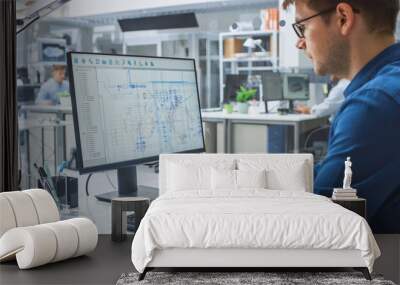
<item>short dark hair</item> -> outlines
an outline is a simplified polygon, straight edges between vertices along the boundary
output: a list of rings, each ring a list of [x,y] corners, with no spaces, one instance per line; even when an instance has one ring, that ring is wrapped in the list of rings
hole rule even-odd
[[[388,34],[393,34],[395,33],[397,17],[399,9],[399,0],[326,0],[285,0],[282,7],[287,8],[290,4],[294,4],[297,1],[303,1],[310,8],[316,11],[320,11],[331,8],[340,3],[346,3],[361,11],[361,15],[364,19],[371,33],[372,32],[378,32]]]
[[[58,64],[54,64],[52,67],[52,71],[61,71],[59,70],[65,71],[66,67],[65,65]]]

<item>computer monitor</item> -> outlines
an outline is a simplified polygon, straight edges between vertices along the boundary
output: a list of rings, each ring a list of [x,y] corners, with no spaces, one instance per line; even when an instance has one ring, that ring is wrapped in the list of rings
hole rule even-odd
[[[80,173],[85,173],[117,169],[118,181],[118,196],[126,196],[147,195],[137,183],[135,165],[158,160],[161,153],[189,153],[205,151],[195,64],[193,59],[166,58],[70,52],[67,57],[70,76],[70,83],[75,132],[77,147],[77,166]],[[96,197],[104,201],[110,200],[115,194],[108,193]]]
[[[309,100],[309,76],[305,74],[292,74],[286,73],[283,77],[283,99],[286,100]]]
[[[260,88],[262,91],[262,100],[264,101],[265,107],[265,112],[268,113],[268,102],[273,101],[278,101],[283,100],[283,84],[281,75],[279,72],[267,71],[268,72],[263,72],[261,75],[261,84]]]
[[[283,87],[284,85],[283,94],[283,99],[289,101],[289,112],[294,112],[294,107],[293,100],[309,100],[309,76],[306,74],[294,74],[288,73],[283,75]]]
[[[30,48],[35,51],[35,59],[41,63],[45,63],[49,65],[54,64],[65,64],[66,60],[66,53],[67,47],[66,40],[61,38],[44,38],[38,37],[32,44]]]
[[[248,81],[248,75],[246,74],[227,74],[225,78],[224,97],[224,102],[236,101],[236,92],[240,89],[240,85],[241,86],[247,87]]]
[[[29,84],[27,85],[23,85],[17,86],[17,100],[18,104],[32,104],[35,102],[36,96],[40,89],[40,85],[33,84]]]
[[[276,72],[266,72],[261,75],[262,88],[263,92],[263,101],[276,101],[283,100],[283,81],[280,73]]]

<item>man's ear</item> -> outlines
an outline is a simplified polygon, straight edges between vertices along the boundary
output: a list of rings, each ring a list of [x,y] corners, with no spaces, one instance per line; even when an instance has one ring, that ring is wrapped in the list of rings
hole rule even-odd
[[[340,33],[344,36],[350,35],[349,34],[353,27],[355,23],[355,14],[352,7],[348,4],[342,2],[337,5],[336,10],[337,22],[339,29]]]

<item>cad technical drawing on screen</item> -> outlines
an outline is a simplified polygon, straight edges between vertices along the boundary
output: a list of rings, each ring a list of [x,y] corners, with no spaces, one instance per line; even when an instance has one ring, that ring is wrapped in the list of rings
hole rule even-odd
[[[82,160],[83,168],[87,168],[157,156],[162,153],[184,152],[204,148],[200,111],[198,99],[195,65],[193,60],[126,56],[72,53],[71,60],[79,130],[79,136],[82,152]]]

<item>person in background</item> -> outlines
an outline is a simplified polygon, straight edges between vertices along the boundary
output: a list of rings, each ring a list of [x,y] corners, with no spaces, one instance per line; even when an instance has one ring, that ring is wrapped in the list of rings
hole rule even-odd
[[[40,90],[36,99],[36,104],[47,105],[56,105],[60,104],[60,96],[66,93],[69,93],[69,82],[65,80],[65,65],[54,65],[52,71],[52,77],[48,80],[41,86]]]
[[[304,105],[300,105],[296,107],[295,111],[299,113],[309,114],[313,114],[319,117],[330,116],[329,120],[331,124],[332,123],[336,114],[343,103],[345,99],[344,92],[347,87],[351,82],[346,78],[340,79],[335,76],[331,76],[331,80],[335,85],[330,91],[328,95],[322,103],[315,105],[311,108]]]
[[[342,187],[344,172],[343,160],[351,156],[353,172],[352,187],[356,189],[359,196],[367,200],[367,219],[374,233],[385,234],[400,234],[400,93],[400,43],[396,43],[394,34],[399,7],[399,0],[284,0],[283,8],[295,3],[296,22],[292,25],[298,37],[296,47],[304,51],[313,63],[314,71],[320,75],[333,75],[351,80],[344,93],[345,99],[331,126],[327,156],[322,162],[315,166],[314,193],[331,197],[333,187]]]

